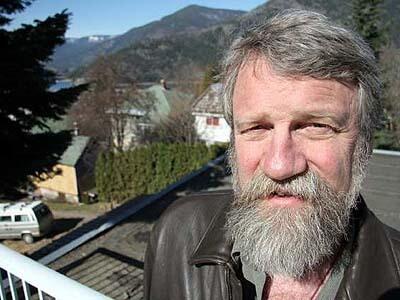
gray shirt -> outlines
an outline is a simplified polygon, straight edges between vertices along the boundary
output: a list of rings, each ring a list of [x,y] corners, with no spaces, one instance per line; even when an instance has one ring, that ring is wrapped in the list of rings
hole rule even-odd
[[[341,282],[344,276],[344,272],[350,261],[349,258],[349,246],[346,246],[344,250],[339,258],[333,267],[330,275],[321,289],[318,295],[318,300],[330,300],[335,298]],[[241,257],[243,277],[255,286],[256,293],[255,300],[262,300],[262,294],[264,285],[267,278],[267,274],[261,271],[255,270],[247,259]],[[240,247],[235,242],[232,249],[232,256],[238,257],[238,254],[240,257]]]

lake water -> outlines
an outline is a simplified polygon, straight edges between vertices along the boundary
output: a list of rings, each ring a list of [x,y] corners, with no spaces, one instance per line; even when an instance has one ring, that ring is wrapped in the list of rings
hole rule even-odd
[[[48,89],[52,92],[53,92],[57,91],[61,89],[68,88],[74,86],[74,83],[70,80],[58,80],[58,81]]]

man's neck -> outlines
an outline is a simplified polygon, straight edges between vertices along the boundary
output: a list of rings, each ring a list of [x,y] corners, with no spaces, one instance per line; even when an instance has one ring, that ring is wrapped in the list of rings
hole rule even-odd
[[[306,278],[302,279],[295,279],[285,276],[274,276],[269,278],[264,289],[264,295],[263,299],[277,299],[281,300],[286,299],[308,299],[312,300],[317,299],[318,294],[327,279],[330,275],[334,262],[333,260],[319,268],[318,272],[313,272],[309,274]]]

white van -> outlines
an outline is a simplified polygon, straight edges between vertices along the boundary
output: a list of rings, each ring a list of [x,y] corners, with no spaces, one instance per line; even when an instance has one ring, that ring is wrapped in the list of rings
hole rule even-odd
[[[33,243],[35,237],[41,237],[50,231],[54,219],[49,207],[40,201],[35,201],[31,202],[3,203],[0,203],[0,239],[15,238],[21,238],[27,243]]]

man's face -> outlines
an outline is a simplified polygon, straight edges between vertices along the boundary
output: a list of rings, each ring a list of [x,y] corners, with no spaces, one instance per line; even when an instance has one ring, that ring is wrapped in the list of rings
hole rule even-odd
[[[264,60],[260,59],[247,63],[239,72],[233,96],[234,143],[238,182],[239,186],[243,186],[251,180],[257,172],[261,172],[271,179],[277,182],[285,182],[307,172],[312,171],[319,176],[336,192],[347,192],[350,188],[352,176],[352,161],[358,132],[356,121],[355,89],[333,80],[321,80],[305,77],[293,79],[276,75]],[[282,193],[270,196],[266,200],[270,205],[278,207],[301,207],[306,199]]]
[[[358,129],[356,123],[355,89],[332,80],[319,80],[305,77],[296,79],[278,76],[272,72],[264,61],[258,60],[249,63],[242,68],[238,75],[233,97],[234,143],[230,158],[233,173],[235,197],[228,215],[226,226],[228,233],[239,246],[240,251],[254,267],[271,275],[284,275],[299,279],[332,257],[347,237],[351,212],[356,203],[365,163],[360,141],[357,142]]]

